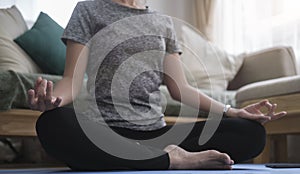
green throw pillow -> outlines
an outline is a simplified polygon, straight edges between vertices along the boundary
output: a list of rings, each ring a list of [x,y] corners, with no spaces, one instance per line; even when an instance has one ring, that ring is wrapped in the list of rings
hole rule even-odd
[[[64,29],[59,25],[45,13],[41,12],[37,20],[31,29],[27,31],[23,34],[14,40],[36,63],[42,70],[45,73],[49,74],[62,75],[64,71],[66,50],[66,47],[61,40],[61,37],[63,33]]]

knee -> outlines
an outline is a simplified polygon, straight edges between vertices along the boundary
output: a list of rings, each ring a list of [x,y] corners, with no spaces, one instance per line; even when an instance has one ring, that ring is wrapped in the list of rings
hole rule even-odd
[[[43,133],[43,132],[51,130],[51,126],[53,129],[53,127],[59,119],[59,118],[62,114],[62,112],[63,108],[55,108],[57,109],[50,110],[42,113],[38,119],[36,123],[36,130],[38,134]]]
[[[57,109],[47,111],[41,114],[36,123],[36,129],[37,135],[41,144],[47,153],[54,157],[54,158],[61,159],[61,154],[59,154],[62,150],[60,149],[64,148],[65,151],[67,148],[62,147],[65,141],[66,137],[67,137],[65,132],[67,132],[68,128],[67,124],[69,112],[69,110],[65,108],[55,108]]]
[[[236,133],[240,135],[243,135],[247,140],[251,142],[260,144],[264,145],[266,137],[266,133],[265,129],[263,125],[256,121],[246,119],[238,118],[233,118],[227,121],[231,124],[226,126],[232,127],[230,129]]]
[[[264,146],[266,138],[266,132],[264,126],[260,123],[256,121],[249,120],[245,120],[248,122],[246,126],[245,126],[249,132],[249,137],[252,137],[253,141],[255,141],[255,142],[263,145]]]
[[[50,110],[45,112],[41,114],[36,123],[36,129],[37,135],[41,142],[42,144],[44,141],[49,143],[49,142],[65,135],[70,125],[74,125],[73,114],[73,110],[69,108],[55,108],[57,109]]]
[[[255,134],[253,136],[255,137],[257,145],[256,146],[257,150],[257,154],[254,155],[257,156],[263,151],[263,150],[265,146],[266,142],[266,134],[265,127],[261,124],[257,122],[255,122],[256,125],[255,130]]]
[[[246,132],[247,138],[247,142],[251,144],[252,150],[252,158],[253,158],[259,155],[263,150],[265,146],[266,140],[266,132],[264,126],[258,122],[250,120],[244,120],[244,124],[243,125]]]

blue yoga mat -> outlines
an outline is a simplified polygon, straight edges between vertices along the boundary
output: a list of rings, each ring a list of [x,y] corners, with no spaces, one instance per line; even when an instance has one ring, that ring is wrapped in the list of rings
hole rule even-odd
[[[36,169],[28,169],[6,170],[0,170],[0,174],[232,174],[286,174],[300,174],[300,168],[292,168],[276,169],[268,168],[263,165],[245,164],[238,164],[240,165],[235,165],[233,166],[233,170],[184,170],[176,171],[172,170],[166,171],[129,171],[119,172],[121,171],[115,172],[73,172],[66,168],[62,168]]]

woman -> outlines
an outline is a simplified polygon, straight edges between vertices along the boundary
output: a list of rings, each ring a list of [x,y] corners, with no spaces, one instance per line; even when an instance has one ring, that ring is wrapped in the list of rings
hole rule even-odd
[[[79,62],[79,56],[91,38],[104,27],[126,18],[156,13],[140,4],[138,0],[103,0],[99,1],[86,1],[78,3],[62,38],[67,45],[66,65],[63,78],[58,82],[53,91],[53,82],[38,78],[34,89],[27,91],[30,108],[44,112],[37,122],[37,132],[42,145],[49,154],[62,161],[75,170],[108,170],[131,169],[145,169],[149,170],[160,169],[230,169],[234,163],[250,159],[256,156],[262,151],[265,141],[265,131],[261,124],[285,116],[286,112],[275,113],[276,105],[265,100],[241,109],[232,108],[214,100],[188,85],[180,63],[180,50],[176,41],[175,35],[170,21],[164,21],[165,29],[169,31],[169,39],[158,37],[138,37],[117,46],[110,54],[104,65],[100,67],[96,79],[96,98],[98,108],[109,127],[122,136],[134,140],[140,140],[156,138],[169,131],[171,127],[166,125],[162,117],[159,95],[155,94],[162,82],[167,86],[172,97],[181,102],[208,112],[212,106],[216,112],[223,111],[228,118],[223,119],[215,133],[207,143],[199,145],[198,141],[205,122],[198,122],[194,124],[182,124],[177,128],[184,130],[191,127],[190,132],[181,143],[174,145],[171,139],[166,139],[167,143],[160,145],[164,147],[149,146],[145,144],[133,143],[128,140],[117,140],[124,146],[136,148],[136,153],[148,154],[157,153],[162,154],[153,158],[138,160],[121,158],[108,153],[91,142],[83,132],[76,118],[75,110],[62,107],[72,102],[72,93],[71,89],[74,82],[75,65]],[[133,81],[133,86],[130,92],[130,104],[134,107],[134,112],[123,103],[117,103],[125,107],[125,113],[131,113],[120,116],[114,107],[110,90],[113,79],[106,80],[108,76],[112,76],[117,71],[110,66],[117,64],[118,68],[126,60],[122,55],[129,52],[133,54],[153,49],[168,52],[161,63],[165,74],[163,78],[160,73],[152,72],[144,73]],[[136,124],[127,120],[137,120],[144,123],[151,120],[150,124]],[[89,64],[94,64],[92,60],[85,61],[82,65],[84,70]],[[149,110],[153,110],[152,114],[146,117],[142,114]],[[264,114],[259,110],[263,107],[268,108],[268,113]],[[85,70],[79,71],[79,79],[83,79]],[[75,83],[75,92],[78,92],[80,84]],[[139,66],[150,66],[146,62],[140,62]],[[87,69],[88,76],[92,76],[91,72]],[[120,79],[118,83],[124,83],[124,79]],[[154,97],[150,104],[149,100],[150,96]],[[156,26],[161,24],[158,19]],[[105,130],[100,134],[106,134]],[[142,111],[137,114],[136,110]]]

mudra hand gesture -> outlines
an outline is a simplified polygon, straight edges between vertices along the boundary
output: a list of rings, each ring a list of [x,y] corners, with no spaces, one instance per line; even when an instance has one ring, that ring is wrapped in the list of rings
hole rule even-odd
[[[57,107],[61,104],[62,100],[62,98],[60,97],[54,97],[53,94],[53,83],[52,81],[48,81],[39,77],[36,82],[35,85],[34,89],[30,89],[28,92],[28,103],[29,107],[33,110],[37,110],[43,112],[49,110],[51,110]]]
[[[275,111],[277,107],[277,104],[272,104],[267,100],[263,100],[263,101],[253,104],[247,106],[241,109],[235,109],[233,108],[229,109],[228,114],[230,116],[234,117],[238,117],[246,119],[253,120],[260,122],[261,124],[265,124],[266,123],[269,121],[275,120],[287,115],[287,112],[283,111],[276,113]],[[264,113],[261,111],[263,107],[267,108],[267,112],[265,113]]]

